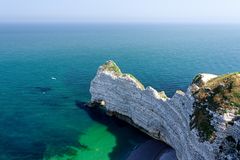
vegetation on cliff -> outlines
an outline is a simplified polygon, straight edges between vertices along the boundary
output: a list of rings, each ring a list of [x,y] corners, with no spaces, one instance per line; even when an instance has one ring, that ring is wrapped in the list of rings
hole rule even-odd
[[[213,111],[217,112],[221,114],[231,111],[235,111],[237,115],[240,108],[240,73],[238,72],[236,73],[228,74],[220,76],[217,77],[210,80],[205,84],[201,86],[200,85],[200,89],[193,95],[200,101],[209,103],[209,109]]]
[[[158,93],[158,94],[161,98],[166,99],[168,98],[165,92],[163,91],[159,92]]]
[[[114,73],[117,76],[122,77],[120,76],[125,77],[130,77],[133,81],[134,79],[134,81],[140,89],[144,89],[144,85],[136,78],[131,74],[126,73],[122,73],[120,69],[114,61],[108,60],[110,61],[108,61],[104,64],[101,66],[103,70],[109,71]]]
[[[201,76],[199,75],[194,78],[193,83],[200,87],[196,90],[193,90],[193,95],[196,100],[194,104],[194,108],[195,108],[194,112],[192,116],[191,124],[191,128],[197,128],[199,132],[200,137],[204,140],[213,140],[215,136],[215,130],[211,123],[212,115],[210,112],[211,111],[215,112],[221,115],[225,113],[233,113],[236,115],[240,114],[240,73],[239,72],[235,73],[227,74],[216,77],[210,80],[204,84],[201,80]]]
[[[122,73],[120,69],[116,64],[114,61],[108,60],[110,61],[108,61],[104,64],[101,66],[103,70],[107,70],[108,71],[113,72],[118,75],[121,75]]]

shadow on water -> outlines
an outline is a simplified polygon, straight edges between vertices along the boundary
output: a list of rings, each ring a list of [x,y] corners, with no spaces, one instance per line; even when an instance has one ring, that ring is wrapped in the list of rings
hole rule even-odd
[[[79,124],[81,118],[79,115],[80,110],[73,105],[72,108],[68,108],[68,102],[72,105],[74,101],[70,97],[69,95],[55,93],[51,93],[55,91],[52,87],[46,86],[29,87],[25,90],[21,90],[22,95],[15,97],[13,101],[8,100],[5,104],[3,97],[0,101],[0,160],[40,160],[47,159],[57,154],[67,153],[72,151],[67,146],[73,146],[77,148],[85,148],[87,147],[78,143],[79,134],[84,135]]]
[[[71,145],[80,148],[85,148],[87,147],[78,143],[78,138],[79,132],[75,132],[72,130],[66,130],[65,128],[61,129],[57,127],[51,127],[51,125],[48,126],[44,123],[34,123],[37,119],[30,119],[33,123],[30,122],[28,118],[24,118],[29,115],[19,112],[17,112],[7,117],[5,114],[4,120],[0,120],[0,131],[1,129],[0,136],[0,160],[42,160],[45,158],[51,157],[57,154],[64,153],[72,151],[65,146]],[[50,151],[48,146],[51,146]]]
[[[127,123],[114,117],[107,116],[104,109],[100,107],[88,107],[88,104],[84,102],[79,101],[75,101],[76,106],[81,109],[85,111],[93,120],[106,126],[107,126],[107,130],[111,133],[116,137],[116,144],[117,144],[113,149],[111,153],[109,153],[109,159],[114,160],[123,159],[127,159],[131,152],[131,149],[129,152],[129,147],[127,151],[124,146],[129,145],[127,141],[129,139],[136,139],[136,137],[140,137],[138,138],[142,140],[137,144],[140,145],[147,142],[156,147],[160,147],[164,149],[169,148],[171,148],[164,143],[153,139]],[[147,157],[139,159],[139,155],[138,157],[134,156],[131,157],[137,157],[135,158],[131,158],[131,160],[143,160],[147,159],[149,160],[149,157]],[[137,148],[142,148],[137,146],[136,145],[136,144],[132,146],[132,151],[136,149]],[[159,148],[158,149],[154,149],[157,150],[159,153]],[[156,157],[152,159],[158,159]],[[143,150],[139,151],[142,152]],[[149,148],[144,148],[147,149]],[[171,159],[174,160],[176,159]]]
[[[46,146],[44,142],[37,140],[32,140],[30,134],[31,136],[31,132],[27,130],[26,129],[25,131],[23,126],[28,127],[26,123],[19,119],[20,116],[21,118],[21,113],[17,112],[11,116],[7,117],[6,115],[4,118],[4,123],[0,124],[0,130],[1,128],[0,137],[0,144],[1,142],[0,149],[0,159],[3,160],[39,160],[43,159],[43,154],[46,148]],[[28,132],[29,136],[26,136]],[[0,122],[3,122],[2,119]]]

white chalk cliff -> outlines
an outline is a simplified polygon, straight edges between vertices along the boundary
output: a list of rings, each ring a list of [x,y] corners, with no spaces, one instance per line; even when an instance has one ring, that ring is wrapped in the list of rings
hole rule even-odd
[[[240,159],[240,122],[238,106],[235,106],[223,112],[220,112],[219,108],[208,107],[213,104],[207,101],[213,96],[213,90],[209,87],[205,87],[204,91],[206,90],[208,98],[204,100],[197,98],[203,96],[198,95],[203,87],[207,82],[217,78],[219,76],[208,74],[201,74],[196,77],[193,84],[191,84],[185,93],[181,91],[177,91],[172,98],[168,98],[164,92],[159,92],[151,87],[144,87],[136,78],[129,74],[122,73],[116,64],[112,61],[107,61],[104,65],[100,66],[95,77],[92,81],[90,86],[91,100],[93,102],[102,103],[106,108],[109,115],[116,116],[126,121],[152,137],[163,141],[175,149],[179,160],[202,160],[225,159]],[[240,82],[240,76],[237,72],[235,76],[239,77],[236,82]],[[221,86],[226,87],[222,83]]]

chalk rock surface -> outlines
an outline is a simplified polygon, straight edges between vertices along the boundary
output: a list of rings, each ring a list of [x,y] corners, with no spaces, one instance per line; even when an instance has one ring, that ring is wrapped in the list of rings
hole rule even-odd
[[[168,98],[163,91],[159,92],[151,87],[144,87],[135,77],[130,74],[126,74],[122,73],[118,66],[112,61],[108,61],[100,66],[95,77],[92,81],[90,86],[91,100],[94,103],[100,103],[106,107],[108,115],[112,115],[122,119],[128,122],[153,138],[163,141],[175,149],[177,156],[179,160],[202,160],[225,159],[240,159],[240,83],[240,74],[236,73],[218,76],[210,74],[201,74],[197,75],[185,93],[181,91],[177,91],[172,98]]]

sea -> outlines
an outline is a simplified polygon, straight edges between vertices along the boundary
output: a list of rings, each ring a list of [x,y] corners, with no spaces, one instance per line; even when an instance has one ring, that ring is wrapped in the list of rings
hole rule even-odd
[[[119,66],[123,72],[132,74],[136,77],[146,86],[151,86],[160,91],[165,91],[170,98],[179,89],[185,91],[195,75],[199,73],[206,73],[221,74],[240,71],[240,25],[234,24],[147,24],[141,23],[131,24],[89,23],[85,24],[45,23],[0,23],[0,160],[125,160],[133,150],[151,138],[136,129],[120,121],[106,116],[99,110],[89,110],[84,108],[85,104],[89,102],[91,97],[89,92],[90,82],[94,77],[99,66],[108,60],[114,60]]]

